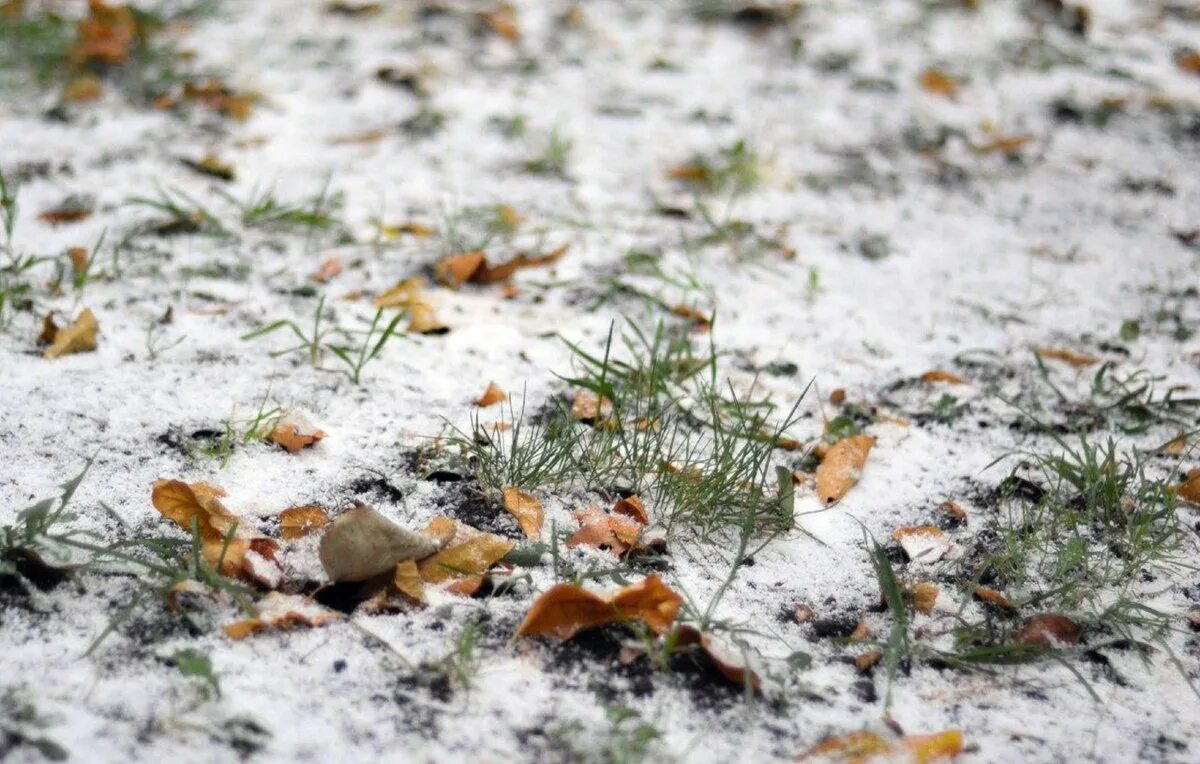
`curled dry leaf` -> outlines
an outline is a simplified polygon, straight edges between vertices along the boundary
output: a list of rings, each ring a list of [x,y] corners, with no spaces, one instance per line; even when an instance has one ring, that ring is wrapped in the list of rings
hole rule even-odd
[[[654,574],[640,582],[623,588],[607,598],[571,584],[558,584],[537,598],[517,630],[515,636],[547,636],[565,642],[582,630],[613,623],[640,621],[658,635],[665,634],[675,621],[682,604],[682,598],[663,583],[658,575]]]
[[[872,649],[855,657],[854,662],[857,669],[860,673],[866,673],[882,660],[883,654],[881,650],[877,649]]]
[[[536,538],[540,536],[544,518],[544,509],[538,500],[530,494],[510,486],[503,489],[503,504],[505,509],[516,518],[523,532],[530,538]]]
[[[1193,504],[1200,505],[1200,468],[1193,469],[1188,472],[1184,481],[1171,489],[1174,494],[1180,498]]]
[[[313,425],[311,421],[300,412],[292,410],[284,413],[275,423],[269,434],[269,439],[293,454],[322,440],[325,435],[323,431]]]
[[[466,283],[483,264],[485,260],[484,253],[479,250],[448,255],[434,265],[434,273],[439,282],[452,287],[457,287]]]
[[[760,676],[749,666],[745,657],[735,655],[734,651],[709,634],[704,633],[694,627],[684,625],[676,630],[675,649],[698,646],[718,672],[731,683],[743,687],[749,686],[755,693],[762,693],[762,684]]]
[[[219,498],[225,495],[223,489],[205,482],[187,483],[176,480],[160,480],[153,483],[151,501],[156,510],[190,533],[194,522],[201,541],[201,552],[207,563],[224,575],[242,577],[269,588],[274,588],[281,581],[282,571],[275,559],[277,548],[276,542],[244,528],[236,517],[225,508]]]
[[[511,540],[494,534],[487,533],[446,518],[436,518],[426,529],[427,534],[438,539],[445,539],[445,546],[437,553],[420,561],[418,567],[421,578],[426,584],[444,585],[447,591],[469,597],[482,585],[484,575],[493,565],[510,552],[515,545]]]
[[[1024,645],[1036,646],[1048,649],[1055,649],[1063,646],[1076,644],[1080,641],[1081,629],[1078,623],[1059,613],[1041,613],[1028,618],[1014,634],[1012,638],[1014,643]]]
[[[406,560],[397,564],[393,573],[392,585],[399,592],[414,602],[425,603],[424,588],[424,583],[421,577],[418,565],[415,560]]]
[[[111,65],[124,64],[128,59],[137,34],[137,23],[130,9],[124,5],[114,6],[99,0],[88,0],[89,14],[78,23],[76,39],[68,54],[70,61],[77,65],[90,63]]]
[[[959,89],[959,81],[937,68],[927,68],[920,75],[918,81],[922,89],[933,94],[948,97],[953,97]]]
[[[564,245],[544,255],[533,256],[521,252],[510,260],[494,265],[489,264],[482,251],[463,252],[445,257],[434,266],[435,275],[440,282],[451,287],[458,287],[468,282],[480,284],[491,284],[508,280],[516,271],[524,268],[548,265],[558,261],[568,251],[568,246]]]
[[[343,269],[343,265],[341,259],[336,256],[330,256],[324,260],[312,278],[316,283],[327,283],[341,273]]]
[[[91,216],[92,210],[86,205],[69,203],[61,206],[45,210],[38,215],[39,220],[53,226],[57,226],[81,221]]]
[[[623,556],[632,549],[640,545],[640,538],[645,528],[644,525],[628,517],[607,513],[597,507],[592,507],[574,514],[581,528],[566,541],[569,548],[584,546],[610,551],[618,556]]]
[[[1002,593],[990,587],[984,586],[976,586],[973,592],[975,598],[986,605],[992,606],[999,610],[1007,612],[1015,612],[1016,608],[1010,600]]]
[[[711,328],[711,323],[710,316],[697,308],[686,304],[680,304],[673,307],[671,311],[674,315],[684,318],[692,322],[692,330],[696,332],[708,332]]]
[[[650,521],[648,514],[642,501],[638,495],[631,495],[620,499],[614,505],[612,509],[613,513],[629,517],[644,525],[648,525]]]
[[[911,596],[913,605],[916,610],[924,614],[930,614],[933,610],[940,592],[939,587],[935,584],[931,582],[915,582],[911,588]]]
[[[419,277],[412,277],[401,281],[397,284],[374,298],[373,303],[376,308],[394,308],[409,309],[413,305],[421,302],[422,294],[427,285],[426,281]]]
[[[263,630],[272,629],[286,630],[301,626],[316,628],[341,618],[341,613],[326,608],[303,596],[270,592],[257,603],[259,617],[235,622],[224,627],[225,634],[232,639],[239,640]]]
[[[584,422],[595,422],[600,419],[610,417],[613,409],[611,401],[587,390],[580,390],[575,394],[572,404],[571,411],[573,419]]]
[[[907,760],[924,764],[928,764],[956,756],[963,751],[964,741],[961,731],[952,729],[927,735],[886,736],[870,730],[857,731],[846,735],[826,738],[800,756],[799,761],[812,761],[845,762],[849,764],[861,764],[872,760],[887,761]]]
[[[483,394],[473,402],[476,407],[489,407],[502,402],[508,398],[507,394],[493,382],[489,382]]]
[[[1070,349],[1064,348],[1036,347],[1033,352],[1040,358],[1061,361],[1075,368],[1084,368],[1099,363],[1099,358]]]
[[[961,505],[956,502],[951,500],[947,500],[939,504],[939,508],[951,518],[958,522],[965,522],[967,519],[967,514]]]
[[[328,514],[320,507],[312,505],[292,507],[281,511],[279,521],[281,537],[285,540],[292,540],[306,536],[326,525],[329,521]]]
[[[69,354],[94,351],[98,346],[98,322],[90,309],[85,308],[70,326],[55,330],[49,346],[43,351],[43,358],[52,359]],[[45,336],[47,327],[54,323],[43,325],[43,337]]]
[[[951,545],[949,537],[945,533],[935,526],[919,526],[898,528],[892,532],[892,538],[900,544],[906,556],[910,561],[927,563],[934,562],[942,558],[949,550]]]
[[[362,581],[394,569],[397,564],[405,560],[418,560],[434,554],[442,547],[439,541],[427,535],[405,529],[380,514],[371,507],[360,504],[336,518],[328,525],[320,542],[319,557],[330,580],[335,582]]]
[[[926,383],[943,383],[955,385],[960,385],[967,384],[966,380],[959,376],[947,371],[935,369],[926,372],[921,375],[920,380]]]
[[[875,436],[857,435],[841,439],[829,447],[816,471],[816,486],[819,499],[826,504],[840,500],[858,481],[861,471],[870,452],[876,441]]]

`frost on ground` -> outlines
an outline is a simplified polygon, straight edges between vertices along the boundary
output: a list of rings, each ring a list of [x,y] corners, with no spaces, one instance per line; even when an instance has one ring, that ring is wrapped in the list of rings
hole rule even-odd
[[[1189,2],[1096,0],[822,2],[315,2],[97,3],[0,1],[0,464],[0,758],[36,760],[778,761],[826,757],[978,761],[1194,761],[1200,754],[1200,586],[1196,585],[1200,403],[1200,15]],[[25,512],[91,464],[66,508]],[[570,614],[540,595],[574,583]],[[370,516],[354,538],[328,541],[333,529]],[[437,557],[468,543],[483,557]]]

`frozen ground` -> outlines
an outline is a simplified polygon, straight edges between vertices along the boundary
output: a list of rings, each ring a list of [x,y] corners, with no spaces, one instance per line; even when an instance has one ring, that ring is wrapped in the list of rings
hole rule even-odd
[[[384,2],[375,14],[332,13],[324,2],[231,2],[159,32],[238,91],[259,94],[244,122],[195,106],[155,110],[110,82],[99,101],[59,104],[61,86],[7,85],[0,101],[0,170],[20,191],[9,254],[47,256],[0,337],[0,525],[94,460],[75,498],[72,527],[97,532],[106,543],[136,535],[184,537],[150,505],[150,483],[164,477],[222,485],[230,508],[266,530],[281,508],[316,503],[334,514],[359,499],[411,529],[446,514],[520,540],[516,523],[468,484],[428,481],[416,455],[480,417],[485,425],[508,414],[472,406],[490,381],[511,393],[516,413],[542,411],[579,369],[563,339],[598,354],[613,323],[689,332],[675,305],[717,314],[711,333],[691,333],[701,351],[712,341],[738,395],[775,398],[786,410],[808,388],[789,436],[815,444],[839,387],[878,442],[845,499],[825,510],[808,482],[795,488],[800,529],[776,536],[739,569],[716,612],[761,666],[766,691],[754,699],[693,664],[668,670],[618,652],[632,637],[616,626],[561,645],[511,636],[535,596],[556,581],[545,559],[505,594],[467,598],[432,591],[428,607],[230,640],[219,626],[239,617],[231,603],[209,607],[207,628],[179,617],[120,566],[101,565],[33,594],[10,580],[0,597],[0,758],[31,762],[60,749],[76,761],[367,760],[436,761],[791,761],[825,737],[894,722],[908,734],[962,729],[968,761],[1194,761],[1200,754],[1200,644],[1188,618],[1200,605],[1194,511],[1173,509],[1181,534],[1173,564],[1153,567],[1067,613],[1084,626],[1083,644],[1034,662],[953,669],[914,651],[893,676],[852,662],[891,631],[866,537],[880,539],[902,577],[939,583],[934,612],[911,614],[912,641],[951,651],[954,627],[993,619],[974,599],[967,561],[995,544],[1003,512],[994,492],[1021,458],[1062,450],[1035,425],[1141,454],[1149,477],[1173,485],[1197,465],[1197,410],[1104,413],[1091,419],[1096,370],[1156,378],[1154,395],[1200,387],[1200,77],[1177,59],[1200,45],[1197,11],[1187,3],[1091,1],[1084,34],[1055,2],[817,2],[794,9],[721,2],[516,2],[514,39],[489,4]],[[446,334],[394,336],[354,384],[330,353],[315,370],[282,332],[244,341],[244,333],[282,318],[308,327],[321,295],[339,327],[365,329],[374,314],[371,298],[457,249],[447,227],[477,228],[492,205],[511,205],[522,222],[484,247],[493,260],[570,245],[557,264],[518,271],[511,284],[428,290]],[[683,525],[668,539],[664,580],[703,608],[729,575],[735,532],[704,541]],[[304,411],[327,435],[296,455],[264,442],[237,443],[226,460],[206,454],[196,432],[244,426],[264,402]],[[284,203],[337,193],[345,231],[242,227],[234,203],[269,191]],[[741,142],[752,157],[754,184],[694,193],[672,176]],[[164,213],[129,200],[163,194],[194,198],[228,229],[227,235],[148,233]],[[100,324],[97,350],[45,360],[35,341],[48,311],[68,322],[88,307]],[[547,508],[542,540],[571,533],[593,486],[527,486]],[[889,538],[898,526],[943,525],[953,547],[942,563],[907,562]],[[1166,628],[1126,638],[1102,607],[1123,598],[1155,608]],[[462,677],[412,669],[453,654],[465,627],[486,623]],[[98,244],[91,279],[50,288],[66,248]],[[73,195],[91,197],[91,216],[55,226],[38,217]],[[220,696],[176,666],[181,649],[205,656],[219,680]],[[204,177],[181,163],[213,154],[236,170],[233,182]],[[1034,357],[1033,347],[1069,348],[1097,360],[1085,367]],[[579,566],[617,564],[606,551],[563,550]],[[1044,607],[1031,604],[997,622],[1004,634]],[[1024,604],[1053,583],[1035,580],[1007,595]],[[918,381],[935,368],[966,378],[965,386]],[[805,451],[778,450],[773,463],[802,470]],[[344,268],[324,284],[312,277],[331,256]],[[966,523],[948,524],[943,501],[965,508]],[[869,645],[844,643],[861,618]],[[394,231],[406,222],[429,226],[432,237]],[[50,3],[77,16],[84,3]]]

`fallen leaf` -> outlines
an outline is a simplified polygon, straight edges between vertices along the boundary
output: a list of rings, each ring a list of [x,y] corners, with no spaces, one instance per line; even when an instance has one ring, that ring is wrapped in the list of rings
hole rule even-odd
[[[98,346],[97,334],[98,330],[98,322],[90,309],[85,308],[78,316],[72,324],[56,331],[50,345],[43,352],[43,357],[49,359],[57,358],[69,354],[94,351]]]
[[[327,283],[341,273],[343,269],[342,261],[336,256],[330,256],[323,261],[316,273],[312,277],[315,282],[320,283]]]
[[[829,401],[832,405],[841,406],[846,401],[846,392],[844,388],[836,388],[829,394]]]
[[[1053,650],[1066,645],[1074,645],[1080,641],[1081,631],[1080,625],[1060,613],[1041,613],[1028,618],[1012,636],[1013,642],[1017,644],[1035,646]]]
[[[493,382],[490,381],[483,394],[474,401],[474,405],[481,408],[491,406],[501,402],[508,398],[507,394]]]
[[[866,673],[882,660],[883,654],[881,650],[877,649],[873,649],[859,655],[854,660],[856,667],[860,673]]]
[[[665,634],[674,622],[682,605],[682,598],[664,584],[656,573],[642,581],[625,587],[609,597],[603,597],[571,584],[558,584],[537,598],[517,630],[515,636],[548,636],[561,641],[566,641],[582,630],[612,623],[640,621],[658,635]]]
[[[478,17],[486,28],[511,43],[518,43],[521,36],[520,31],[516,23],[516,11],[512,4],[505,2],[499,4],[491,10],[479,12]]]
[[[258,632],[269,629],[287,630],[300,626],[316,628],[341,618],[341,613],[326,608],[303,596],[271,592],[256,603],[259,617],[234,622],[224,627],[224,631],[229,638],[239,640]]]
[[[415,560],[404,560],[396,565],[393,575],[393,586],[399,592],[415,602],[425,603],[424,588],[424,583],[421,577],[418,565]]]
[[[465,596],[471,596],[483,582],[483,575],[497,562],[511,551],[515,545],[512,541],[500,536],[480,531],[464,524],[442,518],[436,518],[425,531],[437,537],[445,537],[447,526],[453,530],[452,534],[441,551],[419,562],[419,573],[426,584],[445,585],[448,591]]]
[[[478,250],[450,255],[437,262],[434,267],[434,273],[439,282],[451,287],[457,287],[465,284],[482,265],[485,260],[483,252]]]
[[[1172,456],[1179,456],[1185,451],[1188,445],[1188,440],[1186,434],[1182,434],[1168,443],[1161,449],[1161,453]]]
[[[91,73],[84,73],[71,78],[64,87],[63,96],[65,100],[75,103],[84,103],[98,100],[103,96],[104,86],[100,78]]]
[[[394,225],[383,225],[380,230],[384,235],[393,238],[404,234],[420,237],[428,237],[434,234],[434,229],[421,223],[415,222],[408,222]]]
[[[78,22],[76,37],[68,55],[71,62],[77,65],[91,63],[112,65],[125,63],[129,57],[137,32],[137,25],[131,10],[125,6],[111,6],[101,0],[88,0],[88,15]]]
[[[38,346],[44,346],[52,343],[60,328],[53,319],[53,313],[48,313],[43,317],[42,328],[37,338],[36,342]]]
[[[1171,491],[1180,498],[1193,504],[1200,505],[1200,468],[1196,468],[1188,472],[1184,481],[1180,484],[1171,488]]]
[[[607,513],[595,506],[574,514],[581,528],[566,541],[569,548],[584,546],[610,551],[619,557],[624,555],[637,544],[645,528],[644,524],[628,517]]]
[[[329,520],[328,514],[320,507],[312,505],[292,507],[281,511],[279,520],[280,534],[284,540],[292,540],[306,536],[328,524]]]
[[[556,262],[568,251],[568,245],[563,245],[545,255],[537,256],[532,256],[522,253],[507,261],[494,266],[489,265],[485,257],[480,265],[473,273],[470,278],[471,283],[490,284],[508,280],[518,269],[548,265]]]
[[[87,249],[83,247],[71,247],[67,249],[67,255],[72,265],[72,269],[73,275],[77,280],[86,274],[89,266],[89,254]]]
[[[693,324],[693,331],[700,332],[705,332],[711,330],[711,323],[709,315],[695,307],[683,304],[680,304],[673,307],[670,311],[676,316],[690,320]]]
[[[198,173],[225,181],[235,180],[236,174],[232,165],[222,161],[212,154],[207,154],[201,160],[196,161],[184,158],[180,160],[183,164]]]
[[[1039,358],[1062,361],[1075,368],[1083,368],[1099,363],[1099,358],[1066,348],[1037,347],[1033,350]]]
[[[931,563],[940,559],[949,551],[951,544],[949,538],[945,533],[935,526],[927,526],[904,527],[895,529],[892,533],[892,538],[900,544],[907,558],[913,562]]]
[[[250,115],[257,96],[253,94],[245,93],[239,94],[217,79],[214,78],[202,83],[188,82],[184,84],[183,97],[201,104],[218,113],[240,121],[246,120]]]
[[[410,320],[406,331],[427,335],[440,335],[449,332],[449,328],[443,324],[437,319],[431,306],[424,303],[417,303],[408,308]]]
[[[1015,612],[1016,608],[1008,598],[1000,592],[990,587],[984,586],[976,586],[973,592],[976,599],[985,604],[1007,612]]]
[[[294,454],[322,440],[325,435],[323,431],[313,425],[303,413],[293,410],[285,411],[274,423],[267,437],[273,442]]]
[[[829,447],[816,471],[816,482],[817,494],[821,501],[828,504],[841,499],[857,482],[869,453],[876,441],[875,436],[857,435],[841,439]]]
[[[523,532],[530,538],[536,538],[540,536],[544,518],[544,511],[539,501],[530,494],[510,486],[503,489],[503,504],[506,510],[516,518]]]
[[[922,89],[933,94],[946,97],[953,97],[959,89],[959,84],[957,80],[939,69],[933,68],[927,68],[920,75],[918,81]]]
[[[1015,155],[1032,140],[1033,136],[1029,134],[1007,136],[997,136],[985,142],[971,145],[971,150],[978,154],[999,153],[1009,155]]]
[[[735,656],[731,649],[712,636],[704,633],[694,627],[686,625],[678,628],[675,633],[675,649],[693,646],[699,646],[716,670],[731,683],[743,687],[749,686],[756,693],[762,693],[762,684],[759,675],[747,665],[747,658]]]
[[[613,513],[627,516],[644,525],[648,525],[650,521],[643,502],[638,495],[632,495],[619,499],[614,505],[612,509]]]
[[[571,410],[572,416],[575,420],[586,422],[594,422],[601,418],[606,418],[612,415],[612,404],[607,398],[601,399],[598,395],[587,390],[578,390],[573,398]]]
[[[48,224],[56,226],[81,221],[91,216],[92,211],[88,206],[72,204],[66,204],[62,206],[45,210],[38,215],[39,219]]]
[[[1177,53],[1174,57],[1174,61],[1177,67],[1183,71],[1196,75],[1200,75],[1200,53],[1193,50],[1184,50]]]
[[[393,287],[373,298],[373,305],[378,308],[395,308],[408,309],[413,305],[421,302],[422,292],[427,285],[425,279],[418,277],[414,277],[403,280]]]
[[[885,736],[870,730],[857,731],[846,735],[826,738],[800,756],[799,761],[835,761],[850,764],[861,764],[876,759],[892,761],[901,760],[901,756],[917,764],[928,764],[956,756],[963,751],[964,743],[962,733],[957,728],[926,735]]]
[[[950,372],[942,370],[930,370],[921,375],[921,381],[927,383],[945,383],[955,385],[960,385],[967,384],[966,380]]]
[[[400,562],[425,558],[438,552],[441,547],[438,541],[427,535],[405,529],[385,517],[369,506],[359,504],[335,518],[326,528],[320,542],[319,557],[330,580],[335,582],[362,581],[391,570]]]
[[[958,503],[951,500],[947,500],[939,504],[939,508],[957,522],[965,522],[967,519],[967,513]]]
[[[916,610],[924,614],[930,614],[933,610],[935,604],[940,592],[939,586],[931,582],[915,582],[911,588],[911,593],[913,605]]]

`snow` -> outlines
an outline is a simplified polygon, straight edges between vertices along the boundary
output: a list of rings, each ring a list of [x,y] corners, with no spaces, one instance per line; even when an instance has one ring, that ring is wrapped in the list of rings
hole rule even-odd
[[[214,152],[237,168],[236,200],[271,186],[282,200],[300,200],[328,185],[342,194],[353,245],[253,232],[236,241],[190,236],[156,239],[123,255],[124,274],[47,300],[65,316],[92,307],[102,327],[98,351],[46,361],[34,349],[41,315],[21,315],[0,339],[0,524],[95,458],[76,498],[77,527],[116,537],[103,502],[138,534],[176,533],[148,502],[154,479],[209,480],[227,489],[229,509],[259,520],[282,508],[314,503],[338,511],[359,497],[411,530],[444,513],[447,490],[405,470],[402,452],[469,425],[473,401],[492,380],[531,411],[559,392],[572,360],[560,337],[599,349],[617,313],[611,304],[589,313],[573,295],[625,270],[626,251],[662,251],[664,270],[694,274],[718,316],[712,336],[737,387],[792,400],[814,379],[797,437],[817,437],[830,390],[841,387],[853,403],[895,398],[894,416],[929,408],[946,391],[973,407],[958,424],[873,424],[878,439],[856,487],[832,509],[798,488],[800,527],[764,546],[722,599],[718,618],[746,627],[784,701],[754,703],[642,666],[640,677],[564,647],[509,638],[535,594],[554,583],[545,565],[509,596],[473,600],[431,592],[429,608],[228,640],[218,626],[192,634],[152,604],[85,655],[136,588],[128,577],[90,573],[38,596],[33,609],[0,603],[0,686],[37,705],[47,735],[81,761],[231,761],[239,718],[269,731],[255,761],[403,758],[412,761],[602,760],[613,736],[604,706],[630,706],[662,733],[655,755],[686,761],[790,761],[822,738],[880,723],[887,680],[877,671],[873,701],[852,689],[864,680],[838,649],[786,615],[807,602],[819,618],[864,618],[875,634],[888,630],[863,533],[885,541],[896,528],[940,523],[940,502],[958,500],[970,520],[947,534],[958,550],[984,525],[972,488],[995,485],[1012,465],[989,466],[1001,455],[1044,442],[1007,424],[1019,415],[1008,405],[1033,383],[1032,346],[1069,346],[1163,375],[1166,384],[1200,386],[1197,338],[1178,341],[1154,317],[1165,308],[1196,325],[1200,300],[1166,293],[1200,286],[1200,257],[1170,233],[1198,227],[1200,144],[1149,103],[1162,96],[1196,119],[1198,80],[1171,63],[1175,48],[1200,45],[1197,25],[1160,14],[1158,2],[1094,1],[1088,40],[1028,21],[1019,3],[985,3],[974,13],[905,0],[807,4],[790,29],[757,36],[727,23],[699,24],[677,3],[585,2],[583,30],[555,27],[565,2],[516,2],[523,43],[467,36],[462,20],[434,18],[423,42],[413,3],[391,2],[368,20],[331,17],[315,2],[228,3],[179,38],[200,63],[264,99],[247,123],[134,109],[113,93],[62,123],[39,118],[51,98],[0,101],[0,169],[48,165],[22,185],[15,247],[45,256],[119,236],[154,214],[125,202],[158,188],[182,190],[230,216],[230,206],[177,160]],[[1183,625],[1167,639],[1178,661],[1107,649],[1106,664],[1041,662],[967,674],[916,663],[893,683],[890,717],[909,733],[961,728],[971,746],[963,761],[1194,761],[1200,740],[1200,703],[1180,669],[1196,677],[1196,638]],[[504,301],[494,287],[433,292],[447,336],[398,336],[365,368],[362,386],[284,354],[284,332],[247,342],[242,334],[283,317],[307,327],[315,303],[293,295],[332,253],[350,266],[324,289],[340,325],[366,326],[374,308],[341,296],[382,291],[437,260],[438,242],[408,236],[375,248],[375,221],[437,223],[458,208],[511,203],[528,221],[520,246],[571,249],[555,267],[519,273],[520,296]],[[734,201],[731,215],[783,234],[794,259],[772,252],[739,261],[723,246],[685,252],[679,222],[653,213],[653,200],[691,204],[666,178],[668,168],[743,138],[769,160],[766,183]],[[307,412],[326,438],[296,455],[257,441],[235,449],[227,464],[189,457],[162,438],[252,417],[264,399]],[[411,682],[408,666],[445,657],[466,623],[488,618],[472,684],[444,698]],[[682,537],[671,545],[670,585],[705,604],[724,581],[730,551]],[[448,114],[444,132],[416,141],[395,128],[421,106],[411,94],[375,81],[379,66],[429,70],[429,105]],[[892,383],[969,357],[1004,363],[1020,373],[968,388],[887,390]],[[1128,110],[1102,129],[1054,121],[1049,102],[1127,98]],[[574,141],[567,180],[530,176],[520,166],[553,128]],[[1194,573],[1147,583],[1138,594],[1181,620],[1195,604]],[[205,701],[167,658],[185,647],[209,656],[222,695]],[[943,634],[958,612],[977,616],[979,605],[944,584],[934,614],[914,616],[913,628]],[[78,193],[95,195],[97,213],[76,225],[50,228],[36,214]],[[935,137],[941,125],[959,129],[942,156],[966,173],[961,181],[906,144],[906,134]],[[986,122],[1000,135],[1032,134],[1019,162],[969,149],[987,140]],[[916,76],[933,64],[965,80],[953,101],[920,90]],[[579,496],[545,492],[546,527],[572,528]],[[164,337],[183,341],[152,359],[145,332],[171,305],[175,316]],[[251,266],[243,281],[184,274],[214,264]],[[491,126],[520,114],[528,120],[529,148]],[[379,475],[404,497],[361,496],[355,482]],[[672,304],[696,298],[642,276],[629,277]],[[1023,44],[1061,63],[1015,67],[1011,56]],[[863,236],[885,236],[891,254],[871,261],[858,252]],[[858,54],[846,71],[822,71],[813,62],[844,51]],[[1125,179],[1162,179],[1173,193],[1130,193]],[[332,139],[379,128],[389,131],[378,143],[333,144]],[[1084,389],[1091,372],[1054,366],[1060,384]],[[796,363],[795,377],[752,373],[774,360]],[[793,672],[782,660],[795,650],[813,654],[812,668]],[[313,541],[289,562],[313,576]],[[854,86],[866,77],[892,80],[892,94]],[[1121,344],[1119,326],[1139,319],[1143,336]],[[1155,446],[1177,433],[1157,431],[1128,445]],[[11,761],[40,760],[26,745],[6,752]],[[806,178],[847,175],[827,190]],[[536,73],[522,72],[522,55],[540,59]]]

